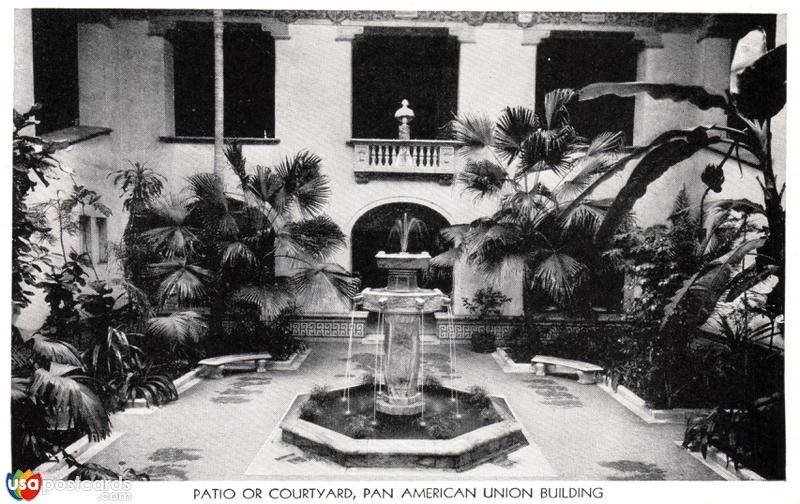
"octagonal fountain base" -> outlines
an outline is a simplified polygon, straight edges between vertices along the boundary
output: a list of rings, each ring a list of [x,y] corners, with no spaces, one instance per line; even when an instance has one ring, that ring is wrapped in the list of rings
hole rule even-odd
[[[310,394],[299,394],[295,399],[280,424],[283,441],[329,459],[345,467],[373,467],[435,468],[462,471],[529,445],[521,426],[502,397],[488,396],[491,406],[499,416],[499,420],[448,439],[356,439],[318,424],[300,418],[301,407],[309,398]]]

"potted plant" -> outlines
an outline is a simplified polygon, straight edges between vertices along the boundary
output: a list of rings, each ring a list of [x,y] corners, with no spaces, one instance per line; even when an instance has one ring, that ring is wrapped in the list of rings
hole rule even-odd
[[[490,286],[485,288],[477,290],[471,299],[467,298],[463,298],[464,305],[469,312],[471,316],[481,320],[490,320],[500,318],[503,305],[511,300],[501,292],[496,290]],[[473,351],[481,353],[490,353],[496,350],[495,334],[488,330],[483,331],[477,331],[472,334],[471,343]]]

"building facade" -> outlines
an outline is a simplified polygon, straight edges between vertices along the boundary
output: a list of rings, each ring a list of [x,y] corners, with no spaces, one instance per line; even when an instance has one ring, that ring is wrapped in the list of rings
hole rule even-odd
[[[431,230],[472,220],[492,212],[497,201],[475,199],[460,188],[455,176],[465,162],[442,129],[454,113],[481,113],[495,118],[506,106],[540,106],[543,93],[557,87],[579,87],[594,81],[642,81],[693,84],[719,90],[727,90],[733,35],[697,38],[705,16],[673,14],[583,13],[340,11],[226,11],[225,54],[226,136],[240,138],[249,165],[271,165],[296,152],[307,149],[320,156],[333,193],[326,211],[351,240],[334,260],[372,283],[369,267],[388,216],[407,211],[424,216]],[[69,146],[56,155],[73,172],[33,196],[43,199],[78,182],[100,193],[113,212],[110,216],[88,213],[81,220],[82,231],[67,246],[90,252],[101,275],[112,277],[121,274],[106,246],[120,240],[127,216],[108,174],[130,161],[145,163],[168,178],[166,192],[180,192],[189,174],[211,171],[213,159],[213,52],[210,11],[81,11],[15,11],[15,109],[23,111],[35,102],[53,103],[36,132]],[[728,123],[722,110],[703,111],[689,104],[639,97],[585,106],[575,112],[575,127],[585,136],[605,130],[624,131],[629,145],[643,145],[666,129]],[[683,184],[696,200],[703,191],[699,176],[705,166],[725,154],[707,149],[653,183],[634,209],[640,226],[665,222],[677,191]],[[307,305],[300,331],[309,336],[340,335],[351,307],[331,297]],[[462,302],[487,282],[467,264],[458,264],[451,278],[456,317],[467,314]],[[511,272],[496,285],[513,300],[503,308],[505,316],[518,316],[522,310],[520,280]],[[719,197],[761,198],[755,176],[728,181]],[[409,139],[402,139],[395,115],[405,99],[414,115]],[[19,316],[19,326],[35,328],[43,316],[40,299]],[[611,197],[626,180],[627,171],[599,189],[598,197]],[[785,37],[785,20],[778,16],[776,37]],[[227,188],[236,191],[234,173],[226,173]],[[775,126],[776,142],[785,145],[782,126]],[[783,149],[775,149],[777,166],[784,166]],[[469,327],[462,326],[458,334],[468,337]]]

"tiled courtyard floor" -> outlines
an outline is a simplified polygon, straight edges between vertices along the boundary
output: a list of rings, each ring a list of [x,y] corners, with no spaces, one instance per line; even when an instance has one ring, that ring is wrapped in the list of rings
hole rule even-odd
[[[412,470],[345,469],[282,442],[276,427],[294,397],[321,383],[333,387],[345,385],[346,343],[311,343],[312,352],[298,371],[232,374],[218,380],[205,380],[183,393],[180,399],[147,415],[128,413],[114,415],[114,431],[122,435],[90,460],[114,468],[122,460],[131,468],[149,473],[153,479],[213,480],[322,478],[355,479],[370,477],[413,479],[417,478],[615,480],[701,480],[720,479],[714,473],[672,442],[682,438],[682,425],[647,424],[595,386],[581,385],[567,378],[536,377],[531,374],[504,374],[490,355],[472,353],[466,346],[458,349],[458,375],[454,384],[462,389],[476,384],[504,397],[523,424],[531,446],[462,474]],[[447,371],[447,345],[426,346],[426,372],[443,376]],[[374,346],[354,344],[354,378],[371,371]]]

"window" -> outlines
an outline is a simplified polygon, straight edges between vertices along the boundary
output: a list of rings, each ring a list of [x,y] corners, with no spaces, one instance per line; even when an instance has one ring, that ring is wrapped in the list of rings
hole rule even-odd
[[[103,217],[98,217],[94,220],[96,221],[98,244],[98,263],[104,264],[108,262],[109,255],[108,252],[108,237],[107,220]]]
[[[91,217],[82,214],[79,218],[80,251],[83,254],[87,254],[93,257],[93,248],[91,220]]]
[[[536,82],[536,106],[539,111],[543,110],[545,93],[560,88],[579,88],[594,82],[620,82],[636,80],[636,68],[639,46],[631,34],[600,32],[556,32],[540,43],[537,49]],[[622,131],[628,144],[632,142],[635,99],[609,96],[585,102],[574,102],[569,106],[573,126],[581,136],[591,138],[605,131]]]
[[[274,138],[274,39],[257,24],[238,24],[226,23],[223,41],[224,53],[225,137]],[[173,46],[175,136],[213,137],[214,119],[214,44],[212,23],[178,22],[171,38]]]
[[[457,108],[459,45],[457,38],[450,36],[446,29],[399,29],[366,27],[363,36],[358,36],[353,42],[353,97],[352,134],[354,138],[397,138],[398,126],[394,116],[403,99],[407,99],[416,116],[411,125],[413,138],[435,139],[443,137],[445,133],[442,129],[451,119]]]
[[[78,62],[77,45],[77,24],[75,16],[67,10],[51,9],[32,9],[32,38],[34,93],[34,100],[43,106],[36,118],[40,121],[35,130],[39,135],[78,124],[79,114]]]

